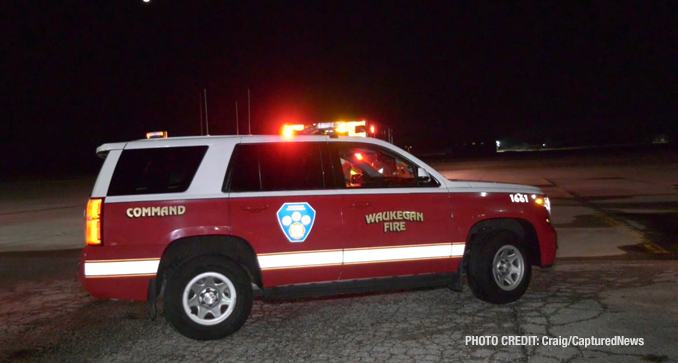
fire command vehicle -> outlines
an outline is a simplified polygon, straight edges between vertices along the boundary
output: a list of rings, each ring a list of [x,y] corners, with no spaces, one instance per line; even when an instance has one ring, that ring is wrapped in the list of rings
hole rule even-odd
[[[95,298],[148,301],[154,314],[157,299],[162,297],[165,317],[181,334],[194,339],[218,339],[236,332],[247,320],[255,293],[266,299],[306,297],[422,287],[445,286],[460,292],[466,275],[470,289],[479,299],[496,304],[510,303],[521,297],[528,287],[532,266],[548,267],[554,263],[557,245],[555,229],[550,224],[550,201],[539,188],[521,185],[449,180],[413,155],[385,141],[373,138],[321,136],[234,136],[174,137],[105,144],[96,149],[99,156],[105,158],[86,209],[86,246],[80,256],[78,274],[81,284]]]

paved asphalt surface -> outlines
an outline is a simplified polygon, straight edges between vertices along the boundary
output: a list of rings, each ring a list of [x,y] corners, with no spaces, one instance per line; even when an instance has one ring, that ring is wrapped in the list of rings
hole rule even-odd
[[[162,311],[156,320],[150,320],[146,303],[92,299],[79,285],[74,274],[82,231],[82,208],[94,180],[82,178],[38,183],[25,181],[0,183],[3,198],[0,202],[0,251],[15,251],[0,253],[0,362],[142,362],[195,361],[222,362],[381,362],[512,361],[557,362],[601,361],[608,362],[677,361],[678,305],[678,267],[676,244],[678,165],[674,154],[647,152],[621,158],[612,153],[593,157],[585,155],[552,155],[547,158],[523,157],[483,161],[453,162],[438,160],[435,166],[449,177],[524,183],[541,186],[554,198],[554,223],[561,241],[556,267],[548,270],[534,270],[531,286],[521,301],[503,306],[486,304],[473,297],[468,287],[461,293],[435,289],[280,302],[255,301],[251,317],[238,333],[219,341],[195,342],[180,335],[165,322]]]

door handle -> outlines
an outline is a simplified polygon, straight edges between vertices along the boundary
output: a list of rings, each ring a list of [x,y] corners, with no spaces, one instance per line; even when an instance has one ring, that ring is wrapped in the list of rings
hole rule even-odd
[[[353,208],[363,208],[371,206],[371,203],[369,202],[355,202],[357,203],[352,203],[351,206]]]
[[[250,212],[254,212],[252,213],[259,212],[265,210],[270,206],[267,205],[255,205],[251,206],[240,206],[240,210]]]

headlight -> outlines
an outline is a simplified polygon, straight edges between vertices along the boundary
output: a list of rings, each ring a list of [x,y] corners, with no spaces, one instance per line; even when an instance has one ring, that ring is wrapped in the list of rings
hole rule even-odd
[[[550,201],[548,197],[544,196],[539,196],[533,195],[532,198],[534,200],[535,204],[542,206],[548,211],[549,217],[551,217],[551,210]]]
[[[543,205],[548,212],[549,213],[549,217],[551,217],[551,210],[550,199],[547,197],[543,197]]]

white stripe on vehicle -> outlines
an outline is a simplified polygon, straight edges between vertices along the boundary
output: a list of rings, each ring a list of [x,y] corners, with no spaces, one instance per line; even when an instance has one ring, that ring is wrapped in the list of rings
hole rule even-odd
[[[444,245],[403,247],[357,250],[348,250],[344,251],[344,263],[348,264],[353,263],[358,263],[379,262],[417,259],[434,258],[442,258],[451,256],[452,248],[452,244],[442,244]]]
[[[425,259],[459,258],[463,256],[465,248],[465,243],[441,243],[443,244],[420,245],[328,250],[318,251],[306,251],[290,253],[283,253],[261,254],[257,256],[261,270],[292,268],[329,266],[335,265],[409,261]],[[86,278],[105,277],[114,277],[148,275],[153,275],[157,274],[160,259],[136,259],[132,260],[100,260],[84,261],[84,273]]]
[[[333,251],[309,252],[282,254],[259,255],[258,258],[261,269],[296,267],[338,265],[342,264],[342,250],[335,250]]]
[[[86,261],[84,264],[84,273],[86,277],[109,277],[135,275],[155,275],[157,272],[160,260],[158,259],[151,259],[149,260],[113,260],[99,261],[95,260],[91,261]]]
[[[443,244],[384,247],[349,249],[323,251],[319,252],[311,251],[294,253],[266,254],[257,255],[262,270],[285,268],[328,266],[332,265],[366,263],[393,262],[424,259],[455,258],[464,256],[465,243],[443,243]]]

